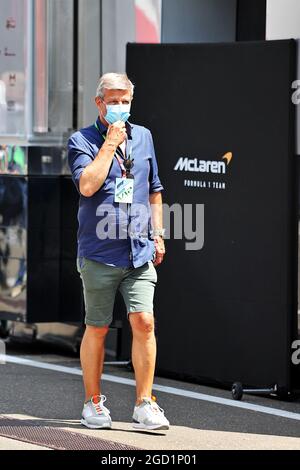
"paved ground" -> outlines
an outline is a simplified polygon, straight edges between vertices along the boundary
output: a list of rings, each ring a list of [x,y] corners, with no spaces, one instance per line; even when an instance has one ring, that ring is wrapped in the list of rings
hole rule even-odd
[[[110,409],[113,421],[113,429],[108,431],[90,430],[82,427],[79,422],[83,399],[83,390],[79,359],[61,350],[54,353],[53,347],[21,346],[7,345],[7,354],[18,361],[25,358],[35,361],[35,366],[8,362],[0,366],[0,449],[22,449],[45,448],[45,436],[50,433],[54,449],[60,438],[64,449],[64,439],[77,439],[80,447],[85,445],[96,446],[99,441],[99,448],[116,444],[144,449],[183,449],[300,449],[300,399],[292,402],[286,402],[275,399],[247,395],[241,404],[250,408],[254,405],[256,409],[238,408],[239,403],[231,401],[231,392],[157,377],[154,384],[163,388],[155,392],[160,406],[164,409],[172,425],[170,431],[156,432],[146,432],[136,431],[131,428],[131,419],[135,396],[133,373],[123,367],[105,366],[106,379],[103,383],[103,392],[107,397],[107,405]],[[7,435],[6,429],[14,429],[21,434],[12,439]],[[51,370],[52,365],[67,367],[66,371]],[[38,362],[49,365],[50,370],[40,368]],[[275,415],[287,412],[287,417]],[[56,436],[55,431],[59,431],[61,437]],[[35,433],[38,425],[40,432]],[[35,437],[30,437],[33,430]]]

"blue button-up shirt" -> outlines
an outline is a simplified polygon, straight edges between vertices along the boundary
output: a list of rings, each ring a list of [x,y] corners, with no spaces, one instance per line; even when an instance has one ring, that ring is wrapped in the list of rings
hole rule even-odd
[[[96,123],[73,134],[68,141],[68,159],[73,181],[80,195],[78,215],[79,226],[77,235],[78,243],[78,258],[83,257],[117,267],[138,267],[153,259],[155,255],[154,241],[150,238],[151,222],[151,210],[148,194],[161,191],[164,189],[159,178],[157,161],[155,155],[151,132],[144,127],[126,122],[126,128],[128,137],[126,145],[126,153],[131,155],[134,160],[134,167],[130,170],[134,177],[133,204],[115,203],[114,198],[116,179],[122,176],[121,167],[115,154],[106,179],[100,189],[92,197],[86,197],[81,194],[79,188],[79,181],[84,168],[94,160],[104,142],[104,136],[107,130],[98,117]]]

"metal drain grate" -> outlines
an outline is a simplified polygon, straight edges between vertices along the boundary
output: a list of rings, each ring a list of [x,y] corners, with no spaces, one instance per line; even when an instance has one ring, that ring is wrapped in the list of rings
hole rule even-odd
[[[136,447],[129,446],[112,441],[64,430],[54,427],[45,426],[33,420],[19,420],[0,416],[0,436],[19,440],[25,442],[51,448],[57,450],[142,450]]]

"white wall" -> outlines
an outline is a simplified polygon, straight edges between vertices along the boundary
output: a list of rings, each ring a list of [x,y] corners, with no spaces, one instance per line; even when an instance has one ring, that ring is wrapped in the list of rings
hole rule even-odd
[[[97,113],[97,109],[94,100],[98,80],[101,73],[101,43],[100,39],[101,31],[101,12],[99,0],[79,0],[79,39],[78,70],[78,127],[85,127],[95,120]]]
[[[111,72],[125,72],[126,66],[126,46],[127,42],[135,42],[135,0],[102,0],[102,73]]]
[[[300,0],[267,0],[266,25],[266,39],[272,40],[273,39],[277,39],[300,38]]]
[[[300,40],[299,42],[300,34],[300,0],[267,0],[266,25],[266,39],[270,40],[287,39],[298,39],[297,43],[298,57],[297,72],[294,78],[296,80],[300,80]],[[300,156],[300,104],[296,104],[296,154]],[[291,89],[291,95],[296,91]]]

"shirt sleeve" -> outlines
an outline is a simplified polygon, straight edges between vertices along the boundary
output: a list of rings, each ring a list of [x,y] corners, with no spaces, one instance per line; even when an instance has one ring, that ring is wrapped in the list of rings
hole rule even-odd
[[[80,177],[85,167],[89,165],[93,160],[92,154],[91,156],[88,150],[84,144],[76,133],[68,139],[68,162],[72,175],[72,179],[80,195],[79,184]]]
[[[158,173],[158,166],[156,158],[155,152],[152,135],[150,131],[148,130],[149,134],[150,148],[150,153],[151,157],[150,162],[150,167],[149,182],[150,186],[149,190],[150,194],[155,192],[159,192],[163,190],[164,190],[164,188],[161,183]]]

